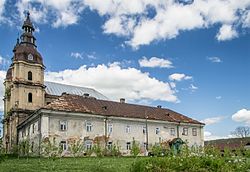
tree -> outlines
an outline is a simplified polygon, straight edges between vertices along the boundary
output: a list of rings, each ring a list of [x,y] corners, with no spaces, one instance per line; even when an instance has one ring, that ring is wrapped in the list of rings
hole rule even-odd
[[[232,132],[232,134],[242,138],[250,136],[250,127],[244,126],[240,126],[236,128],[235,131]]]

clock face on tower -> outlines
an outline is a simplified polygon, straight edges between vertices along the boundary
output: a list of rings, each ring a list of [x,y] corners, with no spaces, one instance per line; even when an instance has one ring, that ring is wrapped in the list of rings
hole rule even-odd
[[[28,55],[28,60],[33,60],[33,55],[31,54]]]

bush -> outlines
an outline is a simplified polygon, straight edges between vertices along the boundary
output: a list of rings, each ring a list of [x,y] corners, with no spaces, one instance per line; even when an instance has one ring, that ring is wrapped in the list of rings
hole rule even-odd
[[[139,143],[138,145],[133,137],[132,147],[131,149],[131,153],[133,156],[137,156],[140,152],[140,150]]]
[[[103,155],[103,151],[100,145],[101,144],[95,144],[92,149],[93,150],[93,154],[94,152],[97,157],[102,157]]]
[[[249,158],[247,158],[248,154],[248,150],[240,154],[239,152],[236,157],[236,154],[229,149],[225,149],[222,155],[219,150],[213,147],[207,147],[203,150],[199,150],[191,151],[190,149],[183,147],[182,152],[178,156],[172,155],[165,157],[155,157],[140,159],[134,162],[131,169],[132,172],[153,172],[157,171],[166,172],[170,171],[187,172],[185,171],[192,172],[212,172],[216,171],[235,172],[241,171],[239,172],[249,171],[250,167],[250,163]],[[161,151],[159,147],[155,146],[156,153]],[[245,154],[245,156],[242,155]]]
[[[230,172],[247,171],[250,167],[250,163],[248,162],[247,164],[246,159],[240,158],[235,158],[227,159],[222,157],[202,156],[203,157],[197,156],[192,156],[188,157],[178,156],[176,157],[173,156],[169,157],[157,157],[142,159],[137,160],[132,166],[131,171],[134,172],[154,172],[159,171],[164,172],[173,171],[186,172],[184,171],[193,172],[208,172],[221,171]]]

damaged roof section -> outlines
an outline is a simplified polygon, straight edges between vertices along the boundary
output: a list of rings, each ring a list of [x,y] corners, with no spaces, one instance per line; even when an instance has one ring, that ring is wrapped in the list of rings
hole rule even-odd
[[[118,117],[133,118],[145,119],[147,118],[153,120],[160,120],[162,121],[188,123],[204,125],[204,124],[196,120],[190,118],[181,114],[168,109],[157,107],[153,107],[131,104],[127,103],[110,101],[106,100],[101,100],[91,97],[82,96],[69,94],[63,94],[58,99],[45,106],[43,109],[58,111],[75,112],[86,113],[98,115]]]

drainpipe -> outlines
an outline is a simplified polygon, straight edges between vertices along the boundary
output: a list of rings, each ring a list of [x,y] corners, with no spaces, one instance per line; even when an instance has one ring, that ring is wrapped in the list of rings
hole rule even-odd
[[[40,148],[38,148],[39,150],[38,154],[39,152],[39,158],[41,154],[41,136],[42,138],[41,129],[41,112],[39,115],[38,126],[39,131],[39,135],[38,139],[39,137],[38,145],[39,143],[38,147]]]
[[[108,120],[106,116],[104,120],[105,124],[105,149],[107,149],[107,120]]]
[[[148,121],[148,116],[146,116],[146,149],[148,152],[148,139],[149,141],[148,134],[148,123],[147,119]]]
[[[177,125],[177,138],[180,138],[179,133],[180,121],[179,121]]]
[[[104,121],[105,129],[104,130],[105,134],[104,132],[105,136],[105,150],[107,147],[107,140],[108,142],[107,135],[107,122],[108,118],[106,112],[107,114],[107,106],[103,106],[102,108],[104,111],[105,118]]]

